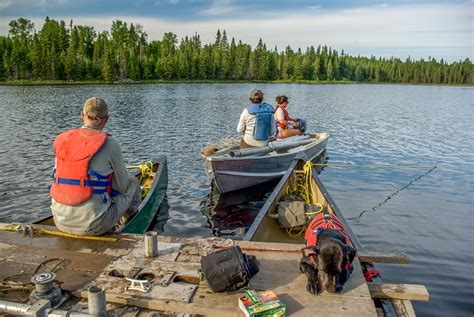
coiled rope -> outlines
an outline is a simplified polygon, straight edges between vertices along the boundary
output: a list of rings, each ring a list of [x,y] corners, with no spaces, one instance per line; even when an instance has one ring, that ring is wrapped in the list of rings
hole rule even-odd
[[[128,169],[139,169],[141,174],[140,173],[139,182],[142,189],[142,198],[146,196],[151,188],[152,182],[147,182],[143,184],[142,183],[143,180],[147,178],[151,178],[153,180],[156,175],[156,174],[153,170],[153,163],[152,161],[148,161],[144,163],[139,165],[135,165],[127,166]]]
[[[323,208],[322,204],[318,202],[316,189],[314,188],[312,180],[312,171],[314,163],[308,161],[303,168],[303,173],[298,173],[296,174],[294,183],[289,185],[287,188],[287,194],[292,194],[296,193],[303,199],[306,205],[310,205],[312,204],[318,206],[318,211],[309,212],[305,212],[307,219],[311,218],[318,214],[322,212]],[[307,223],[304,225],[288,228],[285,230],[290,237],[295,239],[299,237],[304,233],[306,229]]]

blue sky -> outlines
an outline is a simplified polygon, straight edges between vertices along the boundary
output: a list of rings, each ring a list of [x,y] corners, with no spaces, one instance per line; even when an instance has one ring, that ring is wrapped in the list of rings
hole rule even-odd
[[[109,30],[113,20],[119,19],[129,22],[141,24],[148,35],[149,40],[160,39],[165,32],[173,32],[180,38],[198,33],[204,43],[212,42],[218,29],[226,31],[229,38],[234,38],[255,46],[260,38],[272,49],[275,45],[280,50],[289,45],[294,49],[326,44],[339,51],[344,49],[348,54],[370,56],[427,58],[431,56],[438,59],[443,58],[448,61],[456,61],[468,57],[473,59],[474,0],[431,1],[417,0],[388,0],[384,1],[366,0],[359,1],[337,0],[312,1],[308,0],[271,1],[265,0],[115,0],[0,0],[0,35],[8,35],[8,21],[21,17],[30,18],[40,30],[45,17],[68,21],[73,18],[75,24],[89,25],[100,31]]]

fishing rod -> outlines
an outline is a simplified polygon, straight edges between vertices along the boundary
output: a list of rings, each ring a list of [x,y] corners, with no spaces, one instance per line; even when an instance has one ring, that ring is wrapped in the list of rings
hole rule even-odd
[[[438,167],[435,165],[381,165],[359,164],[342,164],[336,163],[332,164],[318,163],[313,163],[314,166],[329,167],[354,167],[375,168],[409,168],[407,169],[425,168],[434,169]]]
[[[381,202],[371,208],[362,210],[357,217],[351,217],[346,219],[351,220],[355,220],[359,222],[361,217],[366,213],[369,212],[374,212],[379,208],[389,201],[391,198],[397,195],[402,191],[413,185],[413,184],[432,172],[438,167],[436,166],[430,166],[430,169],[426,172],[418,176],[390,194]]]

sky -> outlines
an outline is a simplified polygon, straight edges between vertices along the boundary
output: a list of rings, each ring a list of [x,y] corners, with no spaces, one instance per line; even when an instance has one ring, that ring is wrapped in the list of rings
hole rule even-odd
[[[217,30],[225,30],[229,39],[234,38],[255,47],[261,38],[269,50],[275,47],[281,52],[288,45],[295,50],[300,47],[303,51],[310,46],[326,45],[351,55],[406,58],[411,57],[417,59],[432,57],[452,62],[474,57],[474,0],[387,0],[383,1],[371,0],[352,1],[346,0],[143,0],[0,0],[0,35],[8,35],[10,21],[24,16],[34,22],[36,30],[40,30],[46,16],[68,23],[72,19],[76,25],[92,26],[99,31],[110,30],[112,21],[118,19],[143,26],[149,41],[161,39],[165,32],[175,33],[179,39],[199,33],[204,44],[214,42]]]

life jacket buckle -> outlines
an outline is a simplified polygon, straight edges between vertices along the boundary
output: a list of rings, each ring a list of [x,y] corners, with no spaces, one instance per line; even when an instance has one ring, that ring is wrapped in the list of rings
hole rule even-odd
[[[108,198],[105,192],[103,194],[103,202],[105,205],[108,201]]]
[[[330,214],[328,213],[323,213],[323,220],[326,222],[331,222],[332,220],[332,218]]]

